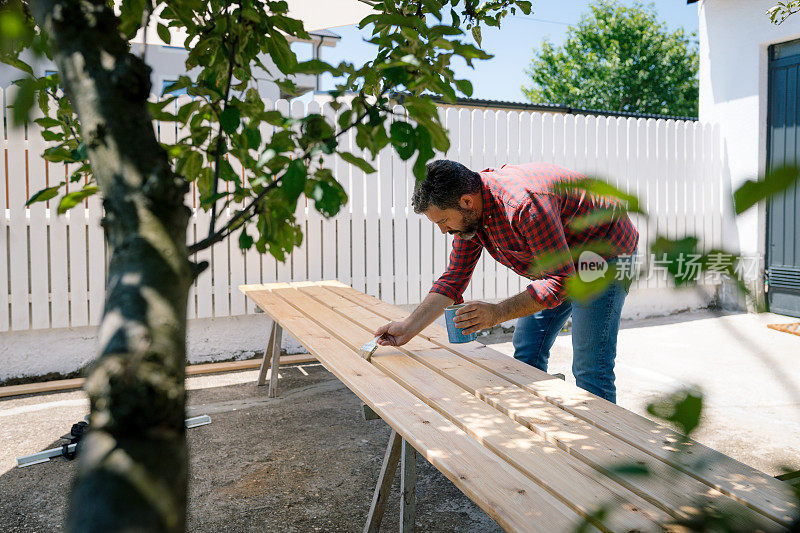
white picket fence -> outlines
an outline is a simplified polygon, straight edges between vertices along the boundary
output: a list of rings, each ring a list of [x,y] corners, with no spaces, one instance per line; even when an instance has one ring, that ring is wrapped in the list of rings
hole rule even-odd
[[[690,121],[621,118],[460,108],[439,109],[450,133],[451,150],[442,156],[462,162],[473,169],[541,160],[554,162],[590,175],[605,177],[620,189],[636,194],[651,217],[649,222],[637,219],[641,251],[657,232],[674,237],[688,233],[698,235],[706,249],[721,245],[722,198],[721,143],[718,128]],[[188,318],[232,316],[256,312],[236,287],[244,283],[337,279],[394,304],[419,303],[445,266],[453,237],[442,235],[427,219],[413,213],[409,201],[414,182],[410,166],[387,148],[374,163],[379,173],[368,175],[336,158],[328,160],[350,197],[348,204],[335,218],[326,219],[301,200],[296,214],[305,229],[303,244],[282,264],[268,255],[260,256],[254,249],[243,254],[238,248],[238,235],[198,254],[197,260],[208,260],[211,266],[199,278],[190,292]],[[96,195],[63,216],[55,215],[55,201],[24,207],[29,195],[64,178],[69,171],[61,164],[49,164],[40,157],[46,145],[36,124],[29,125],[26,133],[7,122],[2,141],[4,186],[0,187],[0,331],[97,325],[102,314],[108,255],[99,221],[102,207]],[[499,299],[522,291],[528,282],[484,254],[464,298]],[[337,114],[327,106],[323,109],[316,103],[278,101],[275,108],[298,117],[308,113]],[[209,214],[195,208],[189,229],[190,243],[207,236]],[[158,128],[162,141],[170,142],[182,133],[166,123]],[[636,288],[666,287],[668,282],[653,277],[637,282]],[[351,135],[340,140],[345,148],[356,146]],[[196,190],[187,199],[188,205],[196,206]],[[0,91],[0,109],[5,109],[4,95]],[[218,226],[231,212],[224,212]]]

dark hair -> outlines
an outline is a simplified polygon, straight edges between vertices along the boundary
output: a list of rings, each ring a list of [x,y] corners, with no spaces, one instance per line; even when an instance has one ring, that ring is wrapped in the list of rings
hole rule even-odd
[[[458,208],[460,198],[465,194],[471,194],[481,191],[482,185],[480,175],[458,162],[443,159],[433,161],[427,164],[426,178],[415,186],[415,190],[411,200],[414,211],[418,214],[424,213],[432,205],[440,209]]]

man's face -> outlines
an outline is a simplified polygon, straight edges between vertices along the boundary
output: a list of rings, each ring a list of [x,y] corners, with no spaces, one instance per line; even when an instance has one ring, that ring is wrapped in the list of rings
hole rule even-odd
[[[428,219],[438,226],[442,233],[449,233],[468,240],[474,237],[479,228],[479,222],[473,201],[465,201],[463,196],[460,206],[456,208],[440,209],[434,206],[430,206],[428,210],[424,213]]]

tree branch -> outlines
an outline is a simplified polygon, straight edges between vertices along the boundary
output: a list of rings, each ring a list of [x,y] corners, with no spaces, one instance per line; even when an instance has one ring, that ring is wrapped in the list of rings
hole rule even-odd
[[[222,112],[219,113],[218,120],[227,108],[232,78],[232,73],[235,62],[235,51],[238,44],[238,34],[230,47],[228,71],[225,94],[222,106]],[[212,198],[216,197],[220,170],[220,165],[223,136],[223,131],[220,123],[220,133],[217,142],[214,173],[212,184]],[[214,234],[217,212],[216,214],[217,203],[216,198],[213,202],[212,207],[208,233],[209,237]],[[228,27],[230,29],[230,15],[228,10],[226,10],[226,16]],[[241,9],[240,14],[237,20],[241,24]]]
[[[245,224],[255,213],[246,214],[252,209],[266,196],[268,192],[278,186],[280,182],[280,178],[272,182],[263,190],[243,209],[239,211],[221,228],[217,231],[209,234],[206,238],[193,244],[188,246],[188,254],[192,255],[222,240],[233,231],[233,226],[242,219]],[[368,111],[364,111],[354,122],[333,136],[326,139],[319,144],[324,144],[332,140],[337,138],[357,125],[368,115]],[[308,149],[301,157],[301,159],[309,158],[312,149]]]

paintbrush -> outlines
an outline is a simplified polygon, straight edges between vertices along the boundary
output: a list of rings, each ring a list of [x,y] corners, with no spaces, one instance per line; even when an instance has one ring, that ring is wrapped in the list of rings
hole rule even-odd
[[[359,355],[365,360],[369,362],[373,353],[375,352],[378,346],[377,341],[380,337],[375,337],[373,340],[368,342],[363,345],[359,351]]]

